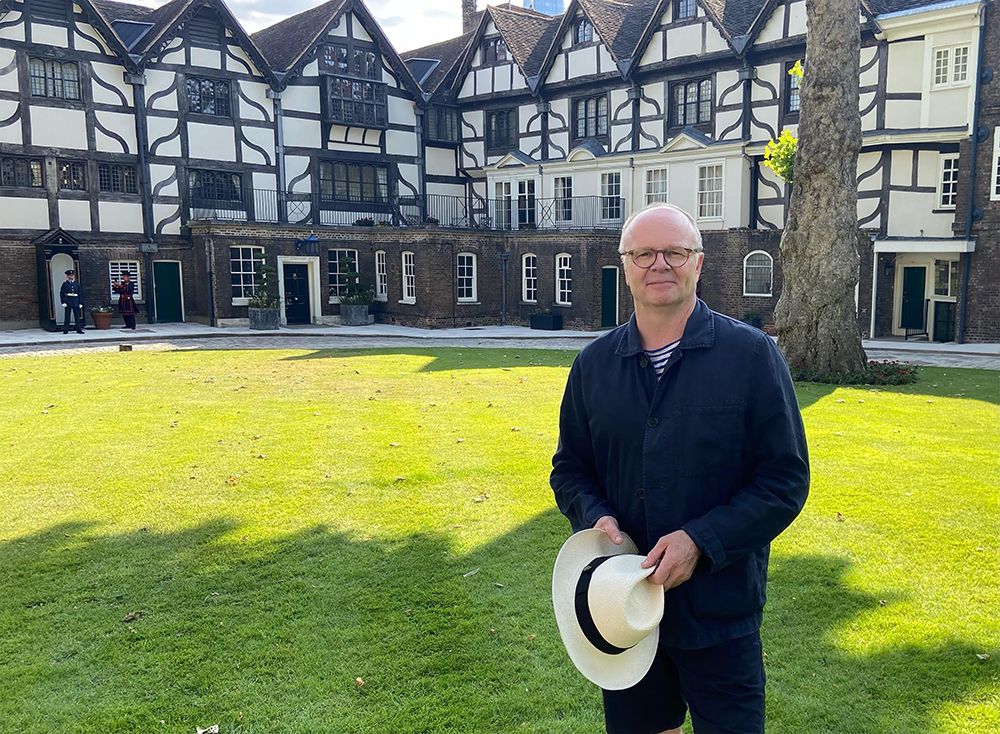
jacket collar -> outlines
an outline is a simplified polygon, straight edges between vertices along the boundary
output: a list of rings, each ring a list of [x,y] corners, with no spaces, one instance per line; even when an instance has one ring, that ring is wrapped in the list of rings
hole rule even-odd
[[[695,308],[687,321],[679,347],[682,350],[694,348],[712,347],[714,343],[714,317],[712,312],[709,308],[701,299],[697,299]],[[622,333],[615,353],[622,357],[630,357],[643,352],[641,338],[636,323],[636,317],[634,311],[628,323]]]

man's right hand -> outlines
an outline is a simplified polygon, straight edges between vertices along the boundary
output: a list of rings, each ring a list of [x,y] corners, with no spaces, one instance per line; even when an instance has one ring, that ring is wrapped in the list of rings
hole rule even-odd
[[[617,521],[614,517],[607,515],[600,517],[593,527],[606,533],[611,541],[617,545],[622,544],[623,540]]]

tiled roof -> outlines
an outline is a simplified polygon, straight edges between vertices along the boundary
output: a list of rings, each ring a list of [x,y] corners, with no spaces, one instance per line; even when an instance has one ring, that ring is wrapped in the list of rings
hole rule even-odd
[[[769,0],[702,0],[707,13],[713,18],[723,31],[724,35],[731,39],[746,35],[750,30],[753,23]]]
[[[877,14],[882,14],[903,11],[938,3],[942,0],[866,0],[868,5],[872,11]]]
[[[535,76],[540,69],[550,45],[559,25],[559,18],[513,6],[490,6],[488,10],[516,62],[526,77]]]
[[[644,30],[661,6],[660,0],[579,0],[581,7],[593,23],[601,39],[617,61],[624,61],[633,57]]]
[[[133,50],[144,53],[150,50],[160,41],[162,36],[171,28],[195,0],[171,0],[165,4],[154,10],[145,20],[153,23],[152,29],[142,39],[141,46]]]
[[[312,45],[341,11],[347,0],[330,0],[327,2],[288,18],[251,35],[253,41],[276,70],[288,71]]]
[[[151,16],[156,12],[153,8],[110,0],[91,0],[105,18],[110,22],[121,20],[136,22],[153,22]]]
[[[475,32],[470,32],[449,40],[406,52],[400,55],[404,60],[415,59],[434,59],[440,62],[434,70],[423,81],[421,88],[427,92],[434,92],[461,57],[462,53]]]

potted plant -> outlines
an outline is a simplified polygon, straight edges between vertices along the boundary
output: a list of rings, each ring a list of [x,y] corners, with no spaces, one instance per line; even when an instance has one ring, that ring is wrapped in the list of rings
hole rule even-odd
[[[531,329],[542,330],[562,330],[562,314],[551,311],[542,312],[531,314],[529,318],[529,324]]]
[[[252,296],[248,299],[249,313],[249,328],[259,330],[275,330],[279,328],[280,318],[280,301],[275,282],[276,271],[268,265],[259,264],[256,268],[258,278]]]
[[[112,306],[99,306],[91,309],[91,314],[94,324],[94,328],[100,330],[105,330],[110,329],[114,313]]]
[[[429,227],[436,227],[440,224],[440,220],[438,218],[431,216],[427,216],[425,219],[425,225]]]
[[[354,221],[354,226],[371,227],[375,226],[375,220],[371,217],[361,217]]]
[[[338,269],[343,286],[340,292],[340,319],[342,325],[352,326],[367,325],[369,307],[374,299],[373,289],[369,285],[361,283],[361,277],[354,259],[348,257],[338,262]]]

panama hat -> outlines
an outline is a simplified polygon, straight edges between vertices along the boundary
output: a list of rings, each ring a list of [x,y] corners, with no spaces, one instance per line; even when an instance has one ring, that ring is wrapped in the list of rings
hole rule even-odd
[[[622,532],[623,544],[615,545],[602,530],[588,529],[574,534],[563,545],[555,562],[552,585],[554,612],[561,637],[573,664],[588,680],[607,690],[620,690],[634,686],[645,676],[652,664],[659,640],[659,625],[664,609],[663,587],[646,581],[656,568],[640,568],[645,556],[639,555],[633,541]]]

